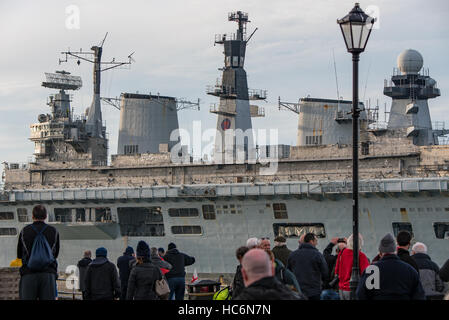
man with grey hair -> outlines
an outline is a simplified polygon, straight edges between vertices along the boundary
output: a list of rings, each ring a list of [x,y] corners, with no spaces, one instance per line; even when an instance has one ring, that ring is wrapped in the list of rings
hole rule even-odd
[[[249,238],[247,241],[246,246],[249,248],[247,249],[252,249],[257,247],[259,243],[258,238],[252,237],[254,238]]]
[[[418,272],[411,266],[401,260],[397,255],[397,244],[395,238],[389,233],[381,239],[379,246],[380,260],[365,270],[360,280],[356,293],[358,300],[425,300],[425,294],[419,278]]]
[[[283,284],[278,281],[274,276],[274,266],[265,250],[255,248],[248,251],[243,257],[241,270],[245,287],[241,293],[234,300],[299,300],[304,298],[289,289]]]
[[[439,268],[437,264],[431,260],[430,256],[427,253],[427,247],[424,243],[418,242],[413,245],[412,250],[412,258],[416,261],[419,271],[420,280],[425,292],[426,298],[429,300],[441,300],[444,295],[443,291],[445,290],[444,284],[439,275]]]

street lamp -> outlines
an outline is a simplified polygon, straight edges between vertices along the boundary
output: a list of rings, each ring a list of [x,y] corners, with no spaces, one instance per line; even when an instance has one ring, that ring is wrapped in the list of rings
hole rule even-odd
[[[353,96],[352,113],[353,135],[353,198],[353,264],[350,282],[351,297],[354,301],[356,297],[355,293],[360,279],[359,262],[359,237],[358,226],[359,228],[358,217],[359,208],[358,201],[358,146],[358,140],[359,130],[358,126],[360,111],[358,107],[358,63],[360,53],[364,51],[374,23],[375,19],[365,14],[356,2],[354,8],[350,11],[348,15],[336,21],[340,26],[348,52],[352,53],[353,69]]]

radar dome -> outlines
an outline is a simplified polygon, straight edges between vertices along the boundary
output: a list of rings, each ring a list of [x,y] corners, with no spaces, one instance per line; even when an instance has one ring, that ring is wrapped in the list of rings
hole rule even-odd
[[[421,69],[423,65],[423,58],[421,54],[417,51],[412,49],[407,49],[400,54],[397,59],[397,63],[398,67],[403,74],[414,74],[418,73]]]

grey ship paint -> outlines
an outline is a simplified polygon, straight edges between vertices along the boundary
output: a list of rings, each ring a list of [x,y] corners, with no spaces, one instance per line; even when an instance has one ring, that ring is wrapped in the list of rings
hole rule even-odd
[[[39,123],[32,125],[31,139],[37,143],[36,161],[24,167],[10,163],[5,167],[5,189],[0,195],[0,266],[6,266],[15,258],[18,232],[31,221],[31,210],[36,203],[43,203],[49,211],[48,222],[58,229],[62,238],[59,262],[61,271],[80,260],[83,250],[107,247],[112,262],[121,254],[127,245],[135,246],[141,238],[156,247],[166,247],[169,242],[175,242],[180,250],[196,257],[196,263],[186,269],[191,272],[196,268],[199,273],[234,273],[237,262],[233,252],[250,237],[285,236],[291,249],[295,249],[300,235],[313,230],[319,237],[319,250],[323,249],[333,237],[349,236],[352,229],[351,199],[351,145],[339,142],[339,137],[346,139],[348,120],[341,117],[339,112],[346,107],[344,101],[331,101],[327,99],[305,98],[302,103],[309,106],[299,111],[299,119],[311,118],[305,133],[298,130],[299,143],[278,160],[278,169],[275,174],[261,175],[264,164],[259,162],[223,164],[195,162],[173,163],[168,152],[122,154],[112,155],[111,165],[101,164],[106,141],[87,130],[85,118],[74,118],[68,102],[51,105],[53,114],[39,116]],[[433,259],[441,265],[449,256],[449,165],[449,146],[436,144],[429,136],[439,135],[448,131],[425,127],[422,139],[407,130],[409,124],[396,128],[378,129],[369,126],[370,118],[367,113],[366,125],[361,127],[360,174],[360,231],[366,241],[362,250],[371,258],[376,255],[379,240],[387,232],[395,233],[404,229],[413,232],[414,240],[426,243]],[[246,78],[239,94],[242,99],[220,99],[223,103],[243,101],[248,108]],[[424,92],[436,92],[435,83],[418,79],[420,90]],[[225,85],[235,85],[235,71],[245,74],[241,66],[227,69],[234,79]],[[68,85],[72,79],[62,72],[59,76]],[[400,83],[390,88],[401,91],[405,88]],[[316,135],[321,129],[323,138],[309,138]],[[406,115],[421,116],[413,110]],[[243,116],[248,126],[251,118]],[[236,42],[243,49],[241,39]],[[400,102],[393,96],[393,104]],[[58,99],[65,100],[61,92]]]

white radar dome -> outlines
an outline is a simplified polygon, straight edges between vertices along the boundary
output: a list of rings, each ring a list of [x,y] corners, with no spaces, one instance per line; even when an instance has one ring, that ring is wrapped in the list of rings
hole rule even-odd
[[[423,66],[423,58],[421,54],[417,51],[412,49],[407,49],[400,54],[397,59],[397,63],[398,67],[403,74],[415,74],[419,72]]]

